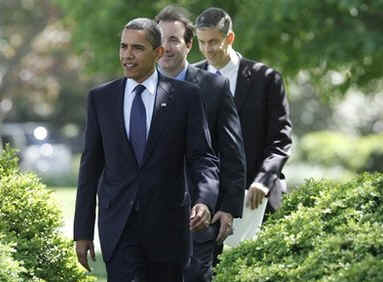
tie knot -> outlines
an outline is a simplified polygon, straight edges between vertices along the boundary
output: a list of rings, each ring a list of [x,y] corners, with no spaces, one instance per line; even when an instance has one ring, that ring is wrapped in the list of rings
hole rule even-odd
[[[140,84],[138,84],[134,89],[134,90],[137,96],[138,95],[139,95],[146,89],[145,86],[144,86]]]
[[[222,74],[218,69],[216,72],[217,75],[222,75]]]

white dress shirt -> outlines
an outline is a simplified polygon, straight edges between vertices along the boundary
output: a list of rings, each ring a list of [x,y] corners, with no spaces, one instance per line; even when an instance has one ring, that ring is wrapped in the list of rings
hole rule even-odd
[[[208,67],[208,71],[214,73],[215,73],[219,70],[221,74],[225,77],[229,79],[230,87],[231,92],[233,96],[235,96],[235,92],[237,81],[239,66],[240,57],[239,56],[233,49],[230,49],[229,53],[230,57],[230,61],[223,67],[220,69],[218,69],[213,66],[209,64]]]
[[[130,133],[130,116],[132,104],[135,97],[135,93],[134,88],[139,84],[143,85],[146,89],[142,92],[141,96],[145,107],[146,113],[146,123],[147,127],[146,138],[148,138],[153,112],[156,94],[158,81],[158,74],[156,69],[151,76],[141,83],[138,83],[132,79],[127,79],[124,95],[124,103],[123,107],[125,128],[129,139]]]

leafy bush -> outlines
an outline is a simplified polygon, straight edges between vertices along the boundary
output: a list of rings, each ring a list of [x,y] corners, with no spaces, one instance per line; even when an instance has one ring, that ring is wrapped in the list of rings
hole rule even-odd
[[[244,241],[239,247],[229,250],[223,254],[221,262],[218,266],[215,282],[280,281],[383,281],[382,271],[383,267],[383,174],[364,174],[345,184],[338,184],[328,181],[319,181],[309,180],[301,187],[285,198],[282,208],[268,219],[256,241]]]
[[[368,172],[382,171],[383,165],[383,135],[375,135],[360,137],[356,137],[328,131],[322,131],[308,134],[302,138],[300,145],[300,153],[302,160],[306,161],[313,164],[319,164],[325,166],[341,166],[355,172],[359,172],[370,171]]]
[[[13,149],[8,145],[10,144],[6,144],[5,149],[6,150],[1,151],[0,158],[0,176],[9,175],[17,171],[18,167],[18,158],[16,154],[18,150]]]
[[[3,249],[8,252],[8,260],[15,262],[15,268],[23,266],[18,275],[22,279],[17,281],[47,281],[51,282],[60,281],[64,282],[75,281],[94,281],[93,277],[87,276],[77,263],[72,242],[64,238],[58,230],[62,223],[61,215],[56,203],[46,188],[34,174],[24,174],[18,171],[14,153],[10,150],[6,150],[0,156],[0,234],[2,234]],[[9,246],[13,246],[14,251]]]
[[[14,260],[12,256],[15,251],[12,245],[3,243],[3,235],[0,234],[0,281],[15,282],[19,282],[23,281],[20,277],[21,272],[25,271],[20,262]]]

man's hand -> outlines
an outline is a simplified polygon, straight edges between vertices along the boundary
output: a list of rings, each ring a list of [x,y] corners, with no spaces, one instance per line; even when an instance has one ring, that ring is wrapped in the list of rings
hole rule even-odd
[[[216,240],[220,245],[229,235],[233,234],[233,227],[232,229],[233,222],[233,218],[231,214],[223,211],[218,211],[214,216],[212,220],[212,224],[213,224],[219,220],[220,222],[220,227],[219,232],[217,236]]]
[[[211,217],[210,211],[206,205],[201,203],[197,203],[192,209],[191,211],[190,220],[190,224],[189,226],[191,231],[199,231],[208,227],[210,223]]]
[[[91,270],[89,266],[87,257],[88,253],[89,250],[90,254],[90,255],[93,261],[95,261],[95,255],[93,241],[87,240],[79,240],[77,241],[76,242],[76,252],[79,263],[90,272]]]
[[[267,187],[260,183],[253,183],[249,188],[248,190],[246,202],[246,205],[252,209],[256,209],[262,202],[265,196],[268,194],[269,190]]]

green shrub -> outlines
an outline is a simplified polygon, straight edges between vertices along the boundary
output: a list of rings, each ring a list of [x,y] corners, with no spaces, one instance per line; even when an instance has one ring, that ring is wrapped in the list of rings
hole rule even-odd
[[[0,177],[3,176],[8,175],[12,173],[17,171],[18,167],[18,160],[19,162],[17,155],[16,156],[17,151],[9,146],[9,144],[6,144],[4,151],[0,151],[1,152],[0,157]]]
[[[87,276],[77,263],[72,242],[64,238],[58,230],[62,223],[62,217],[56,203],[50,193],[35,175],[31,174],[24,174],[17,170],[17,168],[7,169],[8,166],[14,165],[14,155],[11,151],[7,150],[0,156],[0,167],[4,168],[0,177],[0,234],[3,234],[3,242],[7,245],[13,246],[12,259],[25,268],[20,273],[21,281],[46,281],[53,282],[60,281],[64,282],[77,281],[94,281],[93,277]]]
[[[0,281],[15,282],[19,282],[23,281],[20,276],[21,273],[25,271],[26,270],[22,267],[21,263],[15,260],[12,255],[14,254],[15,250],[11,244],[7,244],[3,243],[3,235],[0,234]]]
[[[308,134],[301,139],[299,151],[302,160],[312,164],[317,164],[329,167],[330,166],[341,166],[354,172],[362,172],[366,171],[371,172],[382,171],[383,165],[383,135],[375,135],[360,137],[349,136],[345,134],[328,131],[321,131]]]
[[[337,184],[333,182],[311,180],[285,198],[282,208],[266,222],[256,241],[244,241],[239,247],[226,251],[222,256],[222,262],[218,265],[215,282],[292,281],[383,281],[382,269],[383,265],[383,174],[364,174],[345,184]]]

